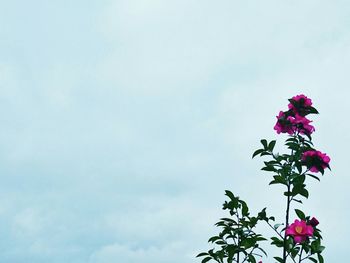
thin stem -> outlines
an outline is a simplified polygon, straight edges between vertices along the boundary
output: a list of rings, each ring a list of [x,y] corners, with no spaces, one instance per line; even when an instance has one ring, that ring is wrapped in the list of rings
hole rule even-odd
[[[236,209],[236,214],[238,226],[240,227],[240,219],[238,209]],[[237,263],[239,263],[240,256],[240,252],[238,250],[237,255]],[[237,243],[238,248],[240,248],[240,241],[239,236],[238,234]]]
[[[252,248],[251,252],[245,256],[245,257],[242,262],[243,263],[248,259],[249,255],[252,255],[254,250],[256,249],[254,248]]]
[[[287,255],[287,237],[286,232],[287,228],[289,225],[289,220],[290,206],[291,202],[293,199],[293,197],[291,197],[291,181],[288,175],[287,190],[287,205],[286,209],[285,226],[284,240],[283,251],[283,262],[286,263],[287,258],[289,254],[289,252]],[[293,167],[294,157],[294,151],[292,148],[291,153],[291,157],[289,161],[290,169],[290,173],[292,173],[294,166]],[[294,134],[293,137],[296,138],[299,136],[299,132],[298,132]]]
[[[300,260],[302,261],[309,258],[310,257],[312,256],[310,255],[309,255],[305,257]]]
[[[301,247],[301,249],[299,257],[299,263],[303,260],[302,259],[303,247]]]
[[[292,262],[297,263],[293,257],[289,257],[294,261]],[[288,252],[287,257],[290,255],[290,252]]]
[[[284,238],[271,224],[267,221],[265,221],[278,235],[280,238],[284,239]]]
[[[290,181],[288,181],[287,190],[287,207],[286,209],[285,228],[287,228],[289,224],[289,218],[290,202],[291,202],[290,195]],[[286,263],[287,255],[287,249],[286,251],[287,245],[287,239],[286,230],[285,233],[284,238],[283,255],[283,262]]]

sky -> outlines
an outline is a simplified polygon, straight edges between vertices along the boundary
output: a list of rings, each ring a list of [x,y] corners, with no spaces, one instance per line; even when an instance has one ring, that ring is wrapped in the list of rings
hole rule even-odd
[[[302,208],[319,219],[326,248],[324,256],[326,262],[336,262],[347,256],[350,231],[348,227],[350,197],[347,156],[350,125],[347,121],[350,78],[350,3],[346,1],[286,0],[248,1],[226,0],[214,1],[172,0],[62,0],[40,1],[0,0],[0,135],[0,262],[9,263],[63,263],[185,263],[200,262],[195,255],[212,247],[207,244],[207,239],[218,231],[213,225],[223,214],[221,206],[225,199],[224,190],[228,189],[248,202],[253,214],[268,206],[268,212],[282,221],[284,208],[283,188],[268,186],[270,175],[260,171],[263,159],[250,159],[261,138],[278,141],[277,147],[283,151],[283,135],[277,135],[273,129],[277,113],[286,108],[290,97],[303,93],[310,97],[321,114],[313,117],[316,132],[313,137],[316,147],[330,155],[332,171],[325,174],[320,183],[309,180],[310,197]],[[272,255],[263,262],[273,262]]]

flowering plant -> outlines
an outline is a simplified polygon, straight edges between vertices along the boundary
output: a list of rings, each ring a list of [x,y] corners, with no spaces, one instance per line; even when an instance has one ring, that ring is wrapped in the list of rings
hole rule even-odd
[[[212,260],[221,263],[245,262],[262,263],[262,255],[268,256],[260,243],[266,240],[261,234],[255,233],[254,229],[259,222],[265,222],[268,227],[272,229],[275,236],[271,237],[271,245],[281,248],[281,255],[273,257],[275,262],[284,263],[291,262],[300,263],[306,260],[316,263],[324,263],[322,253],[325,247],[321,243],[322,239],[321,232],[317,227],[320,223],[316,218],[305,214],[302,210],[293,209],[297,217],[291,224],[291,211],[293,204],[298,203],[303,204],[303,199],[309,198],[309,192],[306,187],[306,179],[311,178],[320,181],[318,174],[324,174],[325,169],[330,169],[330,157],[324,153],[314,148],[311,135],[315,130],[307,116],[311,114],[319,114],[313,106],[311,99],[302,94],[289,98],[288,110],[279,112],[274,129],[278,134],[285,133],[289,137],[284,141],[289,153],[281,154],[274,152],[276,141],[261,140],[262,147],[254,152],[252,156],[266,156],[271,159],[264,161],[263,171],[272,173],[272,181],[268,184],[272,185],[277,184],[281,185],[286,189],[283,194],[286,200],[285,217],[282,223],[275,223],[275,216],[266,216],[266,207],[256,216],[251,216],[246,202],[237,197],[230,191],[226,191],[229,201],[224,203],[223,210],[229,210],[230,217],[222,219],[215,225],[223,229],[220,233],[208,240],[216,246],[207,252],[200,253],[197,257],[203,257],[202,263]]]

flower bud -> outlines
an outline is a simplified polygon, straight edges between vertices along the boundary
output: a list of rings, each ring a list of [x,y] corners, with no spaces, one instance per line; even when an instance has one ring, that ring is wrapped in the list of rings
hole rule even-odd
[[[312,217],[312,218],[309,222],[310,225],[314,227],[316,227],[319,223],[319,221],[314,217]]]

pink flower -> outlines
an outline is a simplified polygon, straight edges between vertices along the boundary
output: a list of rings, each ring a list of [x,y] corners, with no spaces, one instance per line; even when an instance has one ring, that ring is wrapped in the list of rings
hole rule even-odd
[[[288,108],[294,112],[303,116],[307,115],[310,112],[308,112],[312,107],[312,100],[304,95],[302,94],[295,96],[288,100],[291,102],[289,103]]]
[[[295,243],[300,243],[304,242],[307,238],[313,235],[314,230],[312,226],[308,225],[307,225],[305,221],[301,220],[300,221],[296,219],[290,226],[289,225],[286,231],[286,235],[291,236],[293,236]]]
[[[278,116],[276,116],[277,120],[277,122],[274,127],[274,128],[278,134],[283,133],[293,134],[294,130],[293,129],[293,124],[294,118],[291,116],[287,116],[286,112],[280,111]]]
[[[299,133],[309,135],[316,130],[315,129],[312,125],[310,125],[311,121],[304,117],[297,114],[294,115],[294,113],[290,111],[285,112],[281,111],[280,111],[278,116],[276,116],[277,120],[276,124],[275,124],[274,128],[278,134],[283,133],[287,133],[291,135],[292,134],[296,132]]]
[[[312,217],[312,218],[309,222],[310,225],[314,227],[316,227],[319,223],[319,221],[314,217]]]
[[[313,121],[308,120],[306,117],[301,116],[297,114],[296,113],[293,123],[296,127],[296,130],[300,132],[302,134],[307,134],[309,135],[316,130],[315,129],[312,125],[309,124]]]
[[[303,94],[299,94],[301,95],[294,96],[291,100],[295,101],[293,102],[297,102],[299,103],[303,106],[305,107],[309,107],[312,106],[312,100]],[[289,109],[292,109],[294,107],[291,103],[287,106],[289,106]]]
[[[323,173],[323,170],[328,167],[329,168],[330,157],[326,155],[326,154],[319,151],[314,150],[310,150],[303,153],[301,159],[304,165],[306,165],[308,169],[312,172],[316,173],[320,171]]]

